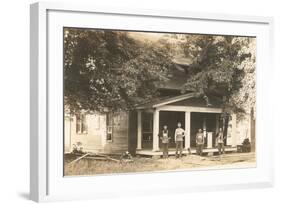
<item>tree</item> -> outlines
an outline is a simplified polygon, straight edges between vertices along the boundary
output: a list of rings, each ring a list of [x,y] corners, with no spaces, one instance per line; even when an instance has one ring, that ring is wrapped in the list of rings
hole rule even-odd
[[[182,93],[193,91],[204,97],[208,105],[210,96],[214,96],[221,100],[224,106],[225,112],[246,112],[255,107],[255,39],[246,37],[204,35],[189,35],[167,34],[157,41],[138,41],[126,32],[65,28],[64,33],[64,83],[65,103],[73,111],[82,109],[98,111],[111,110],[125,110],[133,108],[136,104],[151,100],[158,95],[157,90],[160,84],[166,83],[173,58],[177,55],[184,55],[186,59],[191,59],[190,64],[184,67],[186,76],[186,82],[182,88]]]
[[[148,43],[139,42],[129,36],[127,32],[118,32],[97,30],[66,28],[64,31],[64,94],[65,104],[74,112],[82,109],[103,112],[105,109],[113,111],[130,109],[136,104],[149,99],[157,95],[157,84],[165,82],[168,69],[171,64],[171,57],[169,53],[167,45],[161,45],[154,43]]]
[[[250,38],[246,37],[223,36],[203,35],[187,35],[185,43],[182,44],[183,51],[186,57],[193,59],[191,64],[186,67],[187,81],[183,88],[183,92],[190,91],[194,91],[208,99],[208,95],[216,96],[222,100],[226,112],[233,112],[237,113],[241,112],[245,112],[245,103],[242,101],[251,94],[251,101],[254,101],[254,91],[253,93],[247,88],[251,87],[255,80],[254,75],[255,65],[253,52],[246,48],[249,44]],[[242,91],[244,98],[238,99]],[[246,84],[251,82],[251,86]]]
[[[242,46],[240,52],[239,50],[239,55],[247,55],[247,56],[241,63],[238,67],[237,69],[243,70],[244,74],[242,79],[240,80],[241,85],[240,89],[232,93],[229,100],[228,105],[229,103],[231,107],[236,107],[244,112],[248,114],[252,114],[252,117],[255,118],[256,108],[255,103],[256,105],[256,42],[255,38],[240,38],[239,40]]]

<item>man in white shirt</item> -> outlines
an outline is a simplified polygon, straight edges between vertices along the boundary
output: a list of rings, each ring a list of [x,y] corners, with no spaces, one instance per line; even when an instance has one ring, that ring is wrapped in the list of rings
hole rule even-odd
[[[175,135],[176,151],[176,158],[181,157],[182,157],[183,143],[183,139],[185,135],[185,130],[181,128],[181,124],[179,121],[177,125],[178,127],[175,131]],[[179,156],[178,154],[179,151]]]

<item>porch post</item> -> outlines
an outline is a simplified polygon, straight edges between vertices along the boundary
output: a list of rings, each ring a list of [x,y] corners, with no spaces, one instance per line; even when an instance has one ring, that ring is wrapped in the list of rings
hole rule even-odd
[[[237,146],[238,138],[237,140],[236,127],[236,114],[232,114],[231,117],[231,121],[230,119],[228,127],[227,140],[227,145],[229,145],[233,147]]]
[[[185,136],[185,149],[191,148],[190,147],[190,131],[191,131],[190,127],[190,123],[191,113],[188,111],[186,111],[185,114],[185,133],[186,131]]]
[[[142,121],[141,114],[141,110],[138,110],[137,113],[137,150],[141,150],[142,148]]]
[[[158,137],[159,131],[159,110],[156,109],[153,114],[153,151],[159,151],[159,135]]]
[[[219,114],[216,114],[216,127],[215,136],[219,131],[219,116],[220,118]]]
[[[237,146],[237,141],[238,141],[237,137],[236,128],[237,124],[236,126],[237,122],[236,124],[236,114],[233,114],[231,115],[232,119],[232,127],[231,132],[232,130],[231,134],[232,142],[232,146]]]
[[[206,118],[203,118],[203,126],[202,124],[203,130],[203,135],[206,141],[207,137],[206,124]]]

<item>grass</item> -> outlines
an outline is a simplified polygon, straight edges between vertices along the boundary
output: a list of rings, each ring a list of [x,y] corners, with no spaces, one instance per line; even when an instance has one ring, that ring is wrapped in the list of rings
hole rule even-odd
[[[255,166],[255,153],[240,154],[236,153],[237,154],[228,154],[221,156],[202,157],[194,155],[190,155],[177,159],[173,155],[167,159],[163,159],[143,158],[141,157],[133,159],[133,162],[124,163],[120,163],[112,161],[105,161],[90,159],[82,159],[74,163],[69,164],[73,160],[78,157],[72,156],[66,156],[64,165],[65,176],[87,175],[106,174],[120,173],[141,172],[159,171],[172,170],[200,168],[226,168],[247,167],[251,167]]]

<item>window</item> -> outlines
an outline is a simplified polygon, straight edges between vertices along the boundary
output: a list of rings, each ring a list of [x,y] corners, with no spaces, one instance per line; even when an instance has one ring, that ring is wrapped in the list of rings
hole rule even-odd
[[[86,114],[77,114],[76,117],[76,133],[79,134],[87,134],[88,130],[88,128],[86,118]]]
[[[112,141],[113,135],[113,114],[111,113],[107,113],[106,116],[106,140],[110,142]]]

